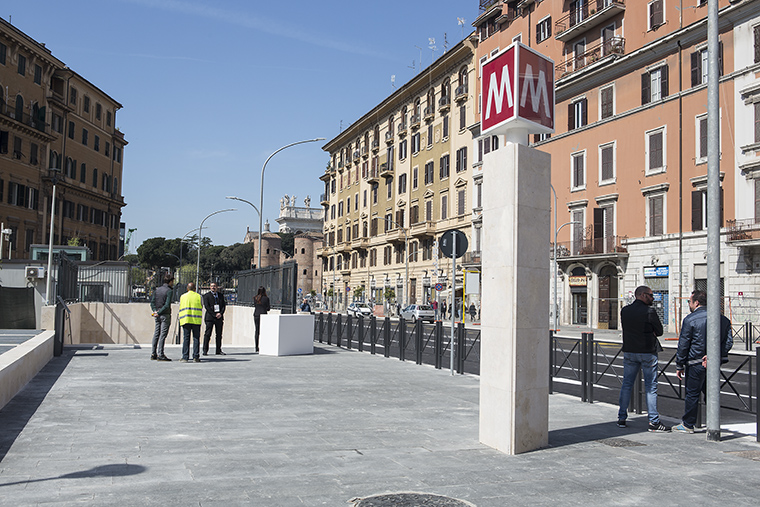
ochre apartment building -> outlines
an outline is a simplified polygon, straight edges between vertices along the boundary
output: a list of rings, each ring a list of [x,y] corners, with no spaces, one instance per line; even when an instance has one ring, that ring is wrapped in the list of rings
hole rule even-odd
[[[11,233],[4,236],[2,258],[29,258],[31,244],[48,244],[49,234],[54,168],[59,169],[57,182],[54,239],[54,244],[66,244],[71,238],[78,238],[89,250],[93,260],[115,260],[119,257],[121,209],[125,204],[121,193],[123,150],[127,142],[116,126],[116,112],[123,106],[51,54],[50,50],[4,20],[0,20],[0,221]]]
[[[617,329],[620,306],[631,300],[634,287],[645,283],[655,290],[657,308],[664,322],[673,332],[688,309],[684,302],[694,288],[706,288],[707,86],[707,1],[697,0],[554,0],[482,1],[471,40],[476,47],[478,66],[517,40],[554,60],[556,92],[555,134],[531,137],[532,145],[552,155],[552,183],[557,195],[557,219],[547,249],[559,226],[558,249],[560,323]],[[758,320],[760,253],[760,157],[760,3],[756,0],[719,1],[720,38],[719,57],[720,75],[721,281],[726,313],[736,323]],[[481,147],[500,138],[479,139],[479,115],[472,130]],[[472,91],[481,89],[477,77]]]

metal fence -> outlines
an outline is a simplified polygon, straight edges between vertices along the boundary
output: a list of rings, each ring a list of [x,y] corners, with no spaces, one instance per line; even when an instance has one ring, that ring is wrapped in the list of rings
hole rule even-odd
[[[237,272],[237,305],[252,306],[259,287],[264,287],[270,300],[271,308],[277,309],[286,314],[296,313],[297,309],[297,293],[296,295],[298,267],[297,263],[293,262],[280,265]]]
[[[376,354],[381,354],[385,357],[395,357],[403,361],[414,361],[418,364],[433,365],[436,369],[449,368],[451,361],[451,329],[438,320],[432,324],[425,324],[419,321],[413,323],[402,318],[397,319],[357,316],[318,312],[315,319],[314,340],[319,342]],[[479,374],[480,356],[480,329],[466,329],[463,323],[459,323],[455,329],[455,343],[454,366],[457,373]]]
[[[621,344],[594,340],[593,333],[583,333],[581,338],[551,336],[550,373],[550,392],[558,392],[578,396],[585,402],[603,401],[616,405],[623,378],[623,356]],[[760,348],[754,354],[734,349],[729,355],[729,361],[721,366],[721,416],[734,421],[751,422],[760,420],[760,407],[758,403],[758,393],[760,389],[760,379],[757,374],[760,357]],[[675,376],[675,348],[667,348],[659,353],[658,392],[658,410],[660,414],[679,419],[683,412],[683,400],[685,396],[685,384]],[[643,380],[639,374],[631,401],[631,409],[640,415],[645,408]]]

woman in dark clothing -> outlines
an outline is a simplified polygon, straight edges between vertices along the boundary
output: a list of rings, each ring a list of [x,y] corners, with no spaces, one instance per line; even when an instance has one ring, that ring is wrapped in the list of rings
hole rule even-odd
[[[258,354],[259,351],[260,320],[260,314],[267,314],[270,309],[270,301],[263,286],[260,286],[257,294],[254,299],[255,307],[254,313],[255,331],[255,349]]]

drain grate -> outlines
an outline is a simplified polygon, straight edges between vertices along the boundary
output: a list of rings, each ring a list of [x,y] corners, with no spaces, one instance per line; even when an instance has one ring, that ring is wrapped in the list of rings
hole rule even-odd
[[[645,444],[627,439],[623,438],[613,437],[615,438],[609,438],[597,440],[599,442],[612,447],[628,447],[647,446]]]
[[[357,498],[350,500],[354,503],[354,507],[476,507],[472,503],[448,497],[433,494],[417,493],[393,493],[376,495],[364,498]]]
[[[748,450],[746,451],[726,451],[725,450],[726,454],[730,454],[755,461],[760,461],[760,451],[754,450]]]

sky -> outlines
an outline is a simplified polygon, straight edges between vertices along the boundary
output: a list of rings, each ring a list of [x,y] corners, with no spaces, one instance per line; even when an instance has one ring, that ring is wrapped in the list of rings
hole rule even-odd
[[[202,232],[217,246],[242,242],[247,229],[258,230],[258,214],[249,204],[224,199],[231,194],[259,205],[261,166],[272,153],[289,143],[322,137],[327,141],[306,143],[283,150],[271,159],[265,170],[263,218],[277,232],[280,199],[286,194],[297,197],[300,206],[307,194],[316,208],[325,185],[319,179],[329,160],[322,146],[394,92],[392,75],[397,89],[443,54],[445,41],[449,49],[473,30],[471,24],[478,12],[478,0],[345,1],[171,0],[26,0],[0,6],[0,16],[51,50],[53,55],[123,105],[115,121],[129,143],[124,150],[122,192],[126,203],[121,220],[134,229],[130,247],[132,254],[145,239],[156,237],[177,238],[198,228],[205,216],[221,209],[237,208],[236,212],[219,213],[205,221]]]

